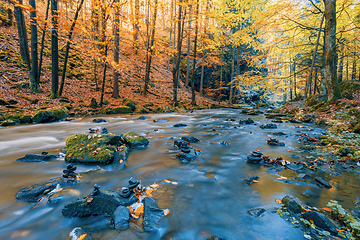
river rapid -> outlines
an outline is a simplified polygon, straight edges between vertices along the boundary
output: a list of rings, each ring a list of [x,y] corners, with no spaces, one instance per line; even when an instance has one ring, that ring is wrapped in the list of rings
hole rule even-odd
[[[326,176],[334,187],[330,189],[309,186],[290,184],[278,180],[279,175],[269,172],[267,167],[247,163],[246,158],[249,153],[256,149],[273,158],[280,157],[293,162],[302,161],[311,157],[309,153],[298,152],[300,145],[296,136],[303,132],[319,135],[325,130],[309,124],[277,123],[278,129],[261,129],[259,125],[270,122],[264,115],[250,116],[257,125],[240,125],[238,121],[247,117],[236,109],[196,111],[192,113],[149,114],[145,120],[138,119],[140,115],[114,115],[100,116],[109,123],[95,123],[91,121],[96,117],[78,118],[71,122],[66,121],[44,124],[14,126],[0,129],[0,239],[24,239],[28,240],[49,239],[70,239],[69,234],[76,226],[88,230],[93,239],[174,239],[195,240],[215,236],[225,239],[276,239],[304,239],[303,232],[281,218],[273,209],[279,205],[274,201],[288,195],[298,198],[306,204],[319,208],[326,207],[328,200],[336,200],[347,209],[353,208],[355,198],[360,195],[360,189],[357,176],[346,172],[339,176]],[[114,169],[109,166],[77,165],[77,170],[82,176],[81,182],[73,186],[62,202],[57,205],[51,205],[41,202],[36,204],[17,201],[14,195],[22,188],[60,176],[67,165],[63,159],[46,162],[19,162],[15,160],[29,153],[39,154],[44,151],[57,155],[64,147],[66,138],[77,133],[87,132],[90,127],[106,127],[108,131],[117,134],[133,131],[146,136],[151,143],[145,149],[131,149],[126,168],[119,170]],[[85,197],[92,192],[94,184],[100,185],[102,190],[115,190],[126,185],[130,176],[140,180],[144,186],[167,179],[178,184],[164,184],[154,195],[160,208],[168,208],[171,212],[166,218],[167,223],[155,233],[146,233],[135,223],[131,223],[129,230],[121,231],[113,229],[107,217],[90,217],[79,219],[70,219],[63,216],[61,211],[65,203],[77,197]],[[183,136],[194,136],[201,141],[190,145],[202,151],[202,155],[189,164],[182,164],[171,151],[176,149],[173,145],[174,139]],[[270,146],[266,144],[270,132],[284,131],[285,136],[276,136],[285,146]],[[254,208],[263,208],[267,210],[262,217],[254,218],[247,211]],[[285,170],[279,174],[291,180],[297,176],[296,172]],[[260,177],[259,182],[248,185],[243,179],[255,175]],[[178,123],[185,123],[188,127],[172,127]],[[314,192],[313,196],[302,194],[307,190]],[[229,145],[220,144],[221,141],[227,141]],[[237,119],[236,123],[226,119]],[[299,125],[306,126],[299,129]]]

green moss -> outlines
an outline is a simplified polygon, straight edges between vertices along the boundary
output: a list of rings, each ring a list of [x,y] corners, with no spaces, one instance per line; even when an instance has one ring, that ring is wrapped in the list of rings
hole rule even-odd
[[[113,110],[111,107],[109,107],[105,109],[106,114],[115,114],[114,108]]]
[[[358,82],[350,81],[343,81],[339,84],[341,95],[344,97],[348,99],[353,99],[353,94],[360,90],[360,84]]]
[[[8,126],[15,125],[20,123],[20,121],[16,119],[7,119],[9,120],[4,120],[0,125],[1,126]]]
[[[301,149],[305,151],[311,151],[315,149],[315,146],[311,145],[304,145],[306,146],[302,146]]]
[[[320,103],[326,102],[327,100],[326,96],[320,95],[312,95],[308,97],[305,102],[305,106],[314,106],[319,104]]]
[[[123,140],[123,142],[127,143],[127,144],[131,146],[129,147],[145,146],[149,144],[149,141],[144,137],[132,131],[125,133],[122,138]]]
[[[114,158],[114,153],[117,147],[121,145],[120,138],[119,136],[112,134],[105,134],[101,135],[97,134],[76,134],[69,137],[66,141],[66,147],[67,151],[65,157],[65,161],[70,162],[95,163],[102,163],[107,164],[112,162]]]
[[[360,123],[359,123],[353,128],[353,132],[356,133],[360,134]]]
[[[47,122],[56,121],[60,120],[67,117],[69,114],[69,112],[67,108],[63,106],[57,108],[46,110],[40,110],[35,113],[32,117],[32,122],[35,123]]]
[[[348,156],[349,154],[353,155],[356,151],[357,150],[353,147],[347,146],[343,146],[345,147],[340,147],[337,151],[336,153],[340,156]]]
[[[132,113],[132,111],[130,107],[126,106],[120,106],[122,107],[118,107],[114,108],[114,112],[117,114],[123,114]]]
[[[21,123],[30,123],[31,121],[31,116],[29,115],[23,115],[25,116],[21,116],[19,119]]]
[[[136,107],[136,104],[132,99],[126,98],[123,100],[123,104],[126,106],[131,107],[129,108],[133,111],[135,111]]]

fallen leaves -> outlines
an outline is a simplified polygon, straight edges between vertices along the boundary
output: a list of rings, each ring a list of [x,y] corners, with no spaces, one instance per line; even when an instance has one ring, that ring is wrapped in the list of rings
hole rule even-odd
[[[278,204],[282,204],[282,200],[281,199],[277,199],[275,200]]]
[[[86,234],[82,234],[81,236],[76,239],[77,240],[81,240],[86,239],[84,238],[88,235]]]
[[[91,203],[93,200],[93,198],[88,198],[87,201],[87,203]]]
[[[168,209],[164,209],[163,214],[164,212],[165,217],[166,216],[170,213],[170,210]]]
[[[73,155],[73,153],[70,153],[68,156],[70,159]]]

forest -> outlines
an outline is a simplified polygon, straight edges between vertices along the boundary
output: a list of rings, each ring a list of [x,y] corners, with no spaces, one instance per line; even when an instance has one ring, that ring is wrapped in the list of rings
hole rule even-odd
[[[0,0],[0,152],[0,178],[10,184],[0,187],[4,193],[0,200],[0,238],[39,239],[56,233],[59,239],[143,239],[243,239],[264,239],[276,236],[280,239],[354,239],[360,239],[360,190],[359,186],[360,152],[360,0],[46,0]],[[55,179],[54,173],[65,174]]]

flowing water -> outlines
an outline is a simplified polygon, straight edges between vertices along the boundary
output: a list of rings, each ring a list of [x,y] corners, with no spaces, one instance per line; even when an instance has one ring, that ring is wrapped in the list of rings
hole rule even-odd
[[[278,176],[270,173],[266,167],[245,163],[246,156],[253,150],[257,149],[271,157],[282,157],[293,162],[303,160],[307,154],[294,152],[300,146],[296,137],[299,130],[306,131],[313,127],[312,134],[320,134],[323,130],[310,125],[305,128],[296,128],[300,124],[281,123],[276,130],[260,129],[259,125],[269,122],[264,116],[251,116],[257,125],[240,125],[236,122],[225,120],[231,118],[239,120],[247,117],[234,109],[198,111],[180,114],[176,113],[147,115],[147,119],[141,120],[135,115],[120,115],[102,116],[109,123],[92,123],[93,117],[78,118],[74,121],[32,125],[22,125],[0,129],[0,239],[68,239],[72,228],[81,227],[91,232],[92,239],[204,239],[212,235],[228,239],[304,239],[302,232],[281,218],[272,210],[279,205],[274,200],[288,195],[297,197],[305,203],[317,207],[325,207],[327,202],[332,199],[338,200],[344,207],[349,209],[353,207],[354,196],[359,196],[360,190],[356,177],[345,173],[340,177],[331,177],[334,187],[330,189],[284,183],[278,180]],[[68,165],[62,159],[46,162],[16,162],[15,160],[29,153],[40,154],[43,150],[56,155],[65,145],[66,138],[76,133],[87,132],[88,127],[107,127],[110,133],[120,134],[131,130],[144,135],[149,139],[150,145],[143,149],[131,150],[126,169],[114,170],[109,166],[77,165],[77,172],[81,173],[82,178],[80,183],[71,187],[63,202],[57,205],[50,205],[43,202],[36,204],[17,201],[14,196],[21,188],[62,175],[62,171]],[[164,184],[154,195],[160,208],[170,208],[170,213],[167,217],[167,226],[154,233],[146,233],[134,222],[127,231],[114,230],[107,217],[91,217],[79,219],[70,219],[62,216],[61,211],[65,203],[77,197],[84,197],[92,192],[94,184],[100,185],[102,189],[114,190],[126,186],[130,176],[142,181],[142,185],[147,185],[167,179],[179,184]],[[202,155],[190,164],[183,164],[172,154],[174,137],[181,137],[188,135],[196,137],[202,142],[190,145],[202,151]],[[266,144],[270,132],[283,131],[288,135],[276,138],[286,143],[286,147],[274,147]],[[255,218],[248,214],[247,210],[260,207],[267,210],[263,217]],[[258,183],[247,185],[242,179],[257,174],[260,178]],[[281,174],[289,178],[296,177],[296,173],[285,169]],[[307,189],[315,193],[313,197],[307,197],[303,193]],[[177,123],[186,123],[187,127],[172,127]],[[219,143],[227,140],[228,147]]]

